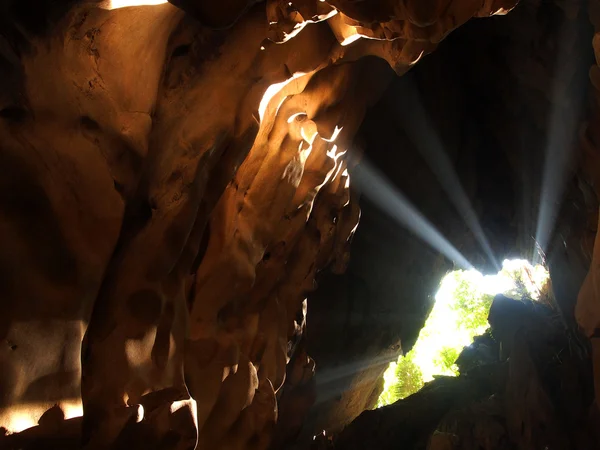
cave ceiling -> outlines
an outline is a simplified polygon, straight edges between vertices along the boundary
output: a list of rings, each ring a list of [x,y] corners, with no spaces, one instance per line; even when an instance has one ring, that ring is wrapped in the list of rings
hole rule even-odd
[[[501,0],[222,0],[218,2],[184,0],[132,6],[122,1],[0,0],[0,364],[0,448],[64,448],[249,449],[310,448],[313,436],[324,429],[336,433],[376,403],[386,365],[412,346],[430,310],[440,277],[457,266],[452,258],[398,223],[378,202],[368,181],[369,166],[410,202],[433,228],[476,268],[489,272],[505,257],[545,258],[562,318],[588,338],[600,396],[600,311],[597,227],[600,174],[599,69],[593,53],[600,51],[600,2]],[[452,168],[452,177],[439,173],[440,161]],[[460,211],[467,203],[474,215],[468,221]],[[462,192],[458,203],[445,180]],[[482,249],[478,231],[486,235],[490,246]],[[520,367],[532,367],[523,353]]]

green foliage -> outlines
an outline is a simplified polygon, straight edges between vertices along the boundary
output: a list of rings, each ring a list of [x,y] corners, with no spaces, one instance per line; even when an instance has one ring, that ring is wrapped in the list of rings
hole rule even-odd
[[[451,309],[459,313],[458,326],[470,330],[476,331],[487,326],[487,319],[491,305],[493,301],[493,296],[474,289],[473,285],[466,279],[459,277],[458,285],[454,293],[455,302],[451,305]],[[456,274],[460,275],[460,272]]]
[[[435,365],[441,369],[441,374],[458,375],[458,368],[455,363],[459,356],[461,352],[461,350],[454,347],[450,347],[446,346],[441,349],[438,356],[435,360]]]
[[[472,271],[455,271],[445,277],[436,298],[436,303],[424,326],[414,347],[407,355],[399,358],[398,362],[390,366],[384,377],[385,381],[384,390],[379,399],[378,406],[383,406],[407,397],[416,392],[436,375],[458,376],[459,370],[455,363],[464,347],[473,341],[474,337],[483,333],[488,327],[487,319],[495,293],[501,293],[516,298],[539,298],[541,294],[549,297],[547,284],[548,274],[542,266],[533,267],[523,260],[504,261],[502,270],[493,279],[492,285],[486,285],[484,276],[480,273]]]
[[[394,387],[395,394],[398,399],[403,399],[416,392],[424,385],[420,368],[414,363],[414,352],[409,352],[405,357],[401,357],[396,367],[395,374],[399,382]]]
[[[379,406],[391,404],[398,400],[403,399],[415,393],[423,387],[424,383],[421,371],[414,361],[414,352],[412,351],[405,356],[401,356],[398,361],[394,371],[395,382],[390,388],[383,392],[379,400]]]

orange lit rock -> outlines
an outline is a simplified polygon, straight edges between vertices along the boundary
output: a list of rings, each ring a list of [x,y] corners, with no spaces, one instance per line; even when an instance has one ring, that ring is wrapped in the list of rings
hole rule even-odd
[[[282,443],[297,432],[314,398],[314,363],[303,346],[307,294],[315,289],[315,275],[328,267],[341,274],[348,264],[350,244],[360,217],[358,198],[352,193],[347,154],[367,110],[380,97],[392,76],[385,63],[366,56],[383,58],[398,74],[404,73],[454,29],[471,18],[506,12],[515,2],[398,2],[301,1],[295,2],[230,0],[218,2],[175,0],[170,4],[105,9],[87,1],[48,17],[45,30],[27,31],[27,27],[3,25],[1,45],[0,51],[8,69],[0,100],[0,226],[0,292],[3,309],[0,393],[0,426],[26,407],[26,420],[18,428],[39,426],[10,441],[35,440],[54,432],[98,449],[176,441],[164,448],[268,448],[273,438]],[[72,423],[66,407],[83,400],[83,419]],[[283,431],[276,434],[279,399],[282,403]],[[64,423],[45,412],[59,410],[66,414]]]

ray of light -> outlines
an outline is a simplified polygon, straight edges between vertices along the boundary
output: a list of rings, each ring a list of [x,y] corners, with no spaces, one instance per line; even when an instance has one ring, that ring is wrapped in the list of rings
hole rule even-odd
[[[337,381],[348,376],[354,375],[358,372],[377,366],[386,365],[395,358],[388,356],[380,356],[380,357],[361,359],[355,359],[354,361],[337,366],[325,369],[317,373],[316,377],[318,384],[325,384]]]
[[[317,404],[322,403],[346,392],[349,388],[344,381],[352,381],[352,379],[357,373],[367,371],[372,368],[373,370],[361,376],[360,383],[367,383],[380,377],[382,373],[395,358],[388,356],[378,357],[363,359],[357,359],[351,362],[334,367],[326,368],[316,372]]]
[[[495,256],[468,197],[464,190],[451,161],[438,134],[434,128],[419,96],[417,87],[411,82],[412,78],[408,74],[406,82],[394,84],[395,95],[390,98],[402,98],[401,108],[398,101],[391,102],[395,113],[401,117],[406,125],[405,130],[409,138],[416,146],[419,152],[434,174],[450,200],[480,245],[489,260],[498,271],[501,267]]]
[[[408,199],[389,182],[383,174],[366,161],[362,161],[353,173],[353,181],[367,198],[388,215],[419,238],[463,269],[472,269],[473,265],[413,206]]]
[[[583,52],[577,43],[579,31],[576,21],[567,21],[559,35],[558,48],[555,66],[553,93],[553,109],[550,115],[549,132],[545,150],[538,216],[535,237],[536,244],[542,252],[533,250],[535,262],[539,262],[548,248],[549,241],[555,228],[557,216],[560,210],[574,152],[573,147],[576,142],[577,124],[580,118],[577,113],[581,108],[585,93],[587,78],[578,79],[573,73],[587,74],[587,67],[589,63],[584,56]]]

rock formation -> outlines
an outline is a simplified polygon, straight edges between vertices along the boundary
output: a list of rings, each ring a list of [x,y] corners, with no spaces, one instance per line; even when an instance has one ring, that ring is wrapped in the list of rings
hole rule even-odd
[[[580,335],[565,329],[557,313],[547,306],[496,296],[489,317],[492,338],[491,353],[495,358],[486,355],[486,364],[468,365],[483,349],[477,348],[463,359],[468,347],[459,358],[461,373],[459,377],[440,377],[425,385],[423,389],[406,399],[376,410],[364,412],[336,438],[334,448],[339,449],[401,448],[456,449],[470,449],[597,448],[594,434],[596,423],[589,418],[588,412],[593,395],[588,344],[580,342]],[[509,349],[508,361],[500,350],[503,346]]]
[[[431,306],[436,284],[452,263],[388,221],[352,183],[360,174],[362,151],[479,267],[491,266],[416,149],[414,138],[398,125],[422,135],[424,120],[430,120],[476,209],[497,257],[529,252],[537,215],[557,226],[541,232],[560,312],[572,329],[575,315],[594,348],[596,380],[600,380],[597,305],[592,245],[597,217],[596,104],[587,111],[581,100],[588,84],[582,80],[599,5],[564,1],[548,4],[527,0],[505,17],[516,0],[379,0],[365,3],[347,0],[227,1],[174,0],[170,3],[130,6],[121,1],[1,0],[0,7],[0,298],[2,302],[0,404],[1,448],[87,448],[228,449],[307,448],[322,429],[338,431],[375,403],[384,366],[413,343]],[[499,185],[511,192],[540,174],[548,130],[568,123],[558,142],[559,155],[570,153],[580,120],[582,159],[558,159],[559,177],[550,177],[550,191],[531,182],[528,199],[567,192],[561,211],[545,212],[534,202],[515,212],[515,198],[495,195]],[[423,418],[432,432],[447,412]],[[391,280],[400,271],[408,287],[403,291]],[[566,55],[563,71],[555,71],[555,54]],[[469,379],[443,381],[468,388]],[[529,353],[517,362],[529,371]],[[421,101],[427,114],[412,114]],[[596,65],[589,73],[594,91]],[[354,241],[362,206],[363,222]]]

